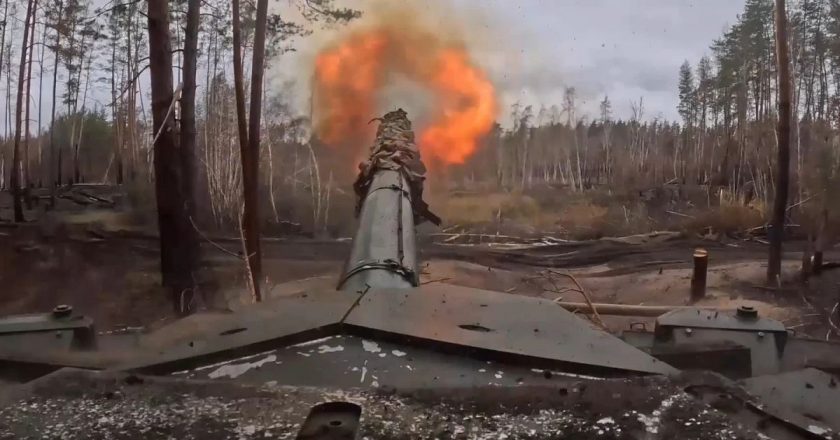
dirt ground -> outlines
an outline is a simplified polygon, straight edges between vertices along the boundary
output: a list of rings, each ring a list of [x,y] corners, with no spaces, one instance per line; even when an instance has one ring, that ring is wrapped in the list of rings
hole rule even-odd
[[[711,254],[707,297],[698,304],[726,308],[748,303],[758,308],[761,314],[780,320],[797,333],[825,339],[827,315],[837,301],[840,270],[828,270],[804,287],[794,281],[799,264],[795,244],[790,244],[784,265],[786,282],[780,290],[763,287],[766,247],[758,243],[692,240],[669,238],[665,240],[616,243],[604,240],[530,248],[517,247],[440,245],[421,239],[422,268],[421,283],[446,283],[566,301],[583,301],[576,292],[556,293],[571,284],[564,278],[545,279],[546,266],[573,274],[590,294],[594,302],[645,305],[687,305],[691,273],[690,262],[692,248],[702,244]],[[101,331],[136,326],[152,328],[175,319],[166,294],[159,286],[157,242],[153,237],[126,237],[85,227],[49,230],[37,225],[11,227],[7,224],[0,228],[0,314],[44,312],[59,304],[69,304],[93,318]],[[264,244],[264,264],[269,298],[304,291],[333,288],[349,249],[349,242],[300,239],[268,239]],[[203,309],[217,311],[233,310],[250,300],[245,294],[242,262],[206,244],[203,250]],[[605,322],[617,332],[642,321],[650,330],[653,319],[606,317]],[[840,261],[840,252],[832,251],[825,257],[829,261]],[[236,250],[236,242],[220,243]]]
[[[456,241],[441,235],[439,230],[423,225],[418,231],[422,283],[445,283],[564,301],[582,302],[580,295],[565,288],[573,286],[568,279],[546,274],[549,269],[574,275],[596,302],[641,305],[687,305],[691,274],[691,252],[701,246],[710,252],[708,295],[698,304],[731,309],[743,304],[752,304],[761,314],[780,320],[797,333],[825,339],[827,331],[827,316],[839,299],[840,270],[828,270],[805,285],[796,281],[802,243],[787,243],[782,288],[764,288],[767,249],[764,243],[721,237],[690,237],[670,232],[583,241],[544,240],[540,243],[503,244],[496,240],[473,240],[475,234],[465,234]],[[158,241],[150,227],[137,226],[137,216],[118,203],[91,205],[87,194],[99,194],[94,201],[117,199],[111,188],[93,185],[72,197],[61,197],[55,211],[36,205],[26,216],[34,222],[18,225],[0,221],[0,315],[50,311],[56,304],[68,304],[94,319],[100,331],[129,327],[155,328],[175,318],[168,296],[160,286]],[[329,240],[265,237],[263,243],[266,298],[334,288],[350,248],[350,239]],[[203,243],[202,254],[200,309],[219,312],[234,310],[252,301],[245,289],[243,261],[216,248],[220,245],[235,253],[242,247],[237,239],[214,238],[215,244]],[[606,324],[616,332],[641,322],[650,329],[653,319],[606,317]],[[9,201],[0,192],[0,218],[7,218]],[[825,261],[840,262],[840,248],[827,251]]]

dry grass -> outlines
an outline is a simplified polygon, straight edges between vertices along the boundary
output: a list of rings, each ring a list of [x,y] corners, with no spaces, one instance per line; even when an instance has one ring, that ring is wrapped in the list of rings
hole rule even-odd
[[[745,206],[744,201],[722,197],[719,206],[690,209],[673,207],[668,205],[650,207],[634,193],[617,194],[598,190],[579,192],[570,192],[558,189],[540,188],[524,194],[519,192],[508,193],[484,191],[457,194],[436,202],[446,227],[457,226],[457,230],[514,235],[551,235],[574,239],[593,239],[609,236],[619,236],[644,233],[656,230],[680,230],[690,234],[711,232],[726,234],[736,233],[765,224],[764,207],[760,200],[753,200]],[[667,213],[672,209],[682,211],[675,214]]]
[[[706,201],[682,200],[671,195],[655,202],[645,202],[637,191],[614,192],[601,188],[579,192],[547,186],[534,187],[522,192],[500,192],[477,186],[455,192],[429,192],[427,198],[432,210],[444,219],[444,228],[455,227],[451,232],[469,232],[523,236],[543,236],[548,235],[572,239],[596,239],[601,237],[630,235],[659,230],[677,230],[693,234],[717,233],[728,234],[741,232],[764,224],[766,211],[761,200],[755,199],[749,201],[728,193],[725,189],[717,195],[719,206],[706,207]],[[355,231],[356,223],[349,214],[353,212],[355,199],[351,192],[337,191],[332,195],[326,228],[329,236],[351,236]],[[277,218],[301,224],[303,233],[313,233],[311,199],[302,189],[295,197],[285,195],[276,199]],[[149,184],[126,184],[131,218],[120,218],[121,222],[137,225],[154,224],[154,197]],[[275,215],[270,204],[266,202],[263,211],[265,232],[271,234],[282,234],[283,230],[275,224]]]
[[[564,206],[560,209],[556,216],[556,224],[564,231],[570,235],[577,238],[592,238],[600,236],[610,223],[608,216],[609,208],[605,206],[597,205],[585,200],[576,203]]]
[[[486,193],[484,194],[468,194],[453,196],[440,202],[439,212],[447,225],[476,226],[481,225],[494,224],[500,221],[510,220],[520,222],[531,222],[540,215],[540,207],[533,198],[516,193]]]
[[[710,231],[716,233],[731,233],[742,232],[754,227],[758,227],[765,224],[765,217],[762,211],[752,206],[725,203],[717,207],[714,207],[696,214],[694,218],[686,220],[682,227],[685,232],[700,233]]]
[[[638,229],[646,230],[647,225],[638,226],[633,220],[632,212],[622,209],[621,204],[615,207],[594,202],[585,194],[565,194],[557,192],[554,197],[543,194],[526,195],[519,193],[498,193],[489,192],[452,195],[447,199],[437,201],[435,205],[440,212],[446,227],[457,226],[457,229],[516,235],[558,235],[579,239],[596,238],[608,235],[620,235],[626,231],[639,232]]]

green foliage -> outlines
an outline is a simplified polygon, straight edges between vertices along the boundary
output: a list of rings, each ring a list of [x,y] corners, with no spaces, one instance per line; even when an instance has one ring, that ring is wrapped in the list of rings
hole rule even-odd
[[[715,112],[723,115],[726,124],[732,121],[731,114],[745,114],[751,109],[755,117],[768,115],[770,109],[771,83],[775,70],[774,42],[773,37],[773,5],[771,0],[747,0],[743,13],[735,24],[725,31],[722,37],[714,41],[711,48],[717,70],[713,82],[716,96],[712,107]],[[751,99],[755,105],[748,110],[747,101]]]
[[[818,220],[823,209],[827,211],[829,219],[833,222],[840,220],[840,204],[835,202],[840,199],[840,153],[838,149],[838,138],[832,134],[830,125],[822,123],[815,123],[810,129],[814,134],[809,156],[804,166],[807,171],[803,177],[803,186],[808,198],[803,204],[801,211],[803,217],[802,221],[812,232],[816,230]]]
[[[66,152],[71,151],[71,135],[75,127],[76,138],[84,123],[82,135],[79,144],[84,163],[89,164],[88,171],[99,175],[95,177],[101,176],[100,172],[104,173],[104,167],[108,164],[113,147],[113,128],[111,123],[103,112],[86,112],[82,114],[78,114],[70,116],[64,115],[56,118],[53,130],[53,138],[56,148],[61,148]],[[45,139],[50,139],[50,133],[48,129],[44,134]],[[69,155],[65,152],[65,157],[69,159]]]
[[[611,120],[612,114],[612,105],[609,99],[609,97],[605,95],[603,100],[599,104],[599,109],[600,121],[605,124]]]
[[[336,7],[333,0],[294,0],[290,3],[298,8],[304,20],[300,23],[291,21],[277,13],[269,13],[267,24],[266,47],[266,60],[267,66],[273,58],[286,52],[294,51],[293,42],[295,38],[309,36],[313,31],[312,26],[319,24],[329,26],[346,24],[350,21],[361,17],[361,11],[353,9]],[[252,42],[256,18],[256,1],[240,1],[240,18],[243,42],[247,47],[249,40]],[[227,14],[229,2],[225,2],[225,15]],[[217,25],[216,29],[222,32],[227,30]],[[217,14],[221,12],[217,7]],[[226,16],[224,21],[228,21]]]
[[[323,20],[331,24],[345,24],[350,21],[361,17],[361,11],[348,8],[338,8],[334,6],[334,0],[304,0],[301,9],[302,15],[308,20],[312,22]]]

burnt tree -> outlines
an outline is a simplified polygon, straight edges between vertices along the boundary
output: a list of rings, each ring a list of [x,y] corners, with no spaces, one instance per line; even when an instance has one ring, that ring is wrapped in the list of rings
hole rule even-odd
[[[258,0],[257,6],[253,48],[250,109],[250,119],[246,125],[241,49],[241,32],[239,18],[239,1],[233,0],[234,77],[236,92],[237,119],[241,153],[244,203],[242,218],[242,224],[246,256],[250,278],[249,282],[255,301],[261,301],[260,283],[261,271],[260,232],[258,194],[260,127],[263,70],[264,66],[266,28],[267,20],[267,0]]]
[[[243,222],[245,226],[245,239],[255,298],[258,302],[261,298],[258,281],[261,277],[260,227],[258,193],[260,134],[264,66],[268,0],[258,0],[257,5],[252,66],[250,105],[249,117],[247,166],[243,166],[243,182],[245,206]]]
[[[250,275],[249,284],[253,290],[254,300],[261,300],[260,288],[257,275],[261,266],[259,249],[259,229],[254,227],[255,214],[256,192],[252,192],[250,184],[258,181],[254,174],[253,167],[258,158],[252,160],[249,142],[248,125],[245,109],[244,84],[242,49],[242,43],[239,0],[232,0],[232,26],[234,73],[234,81],[237,121],[237,127],[242,165],[244,205],[242,215],[242,225],[245,244],[246,258]]]
[[[184,47],[183,90],[180,102],[181,106],[180,137],[179,153],[180,163],[180,175],[182,198],[182,214],[188,223],[183,230],[184,262],[185,269],[191,274],[195,273],[199,258],[199,249],[197,233],[194,227],[194,221],[196,209],[195,181],[196,177],[196,139],[197,133],[195,115],[196,78],[197,66],[197,48],[199,28],[200,0],[189,0],[187,8]],[[193,283],[190,290],[190,296],[185,300],[185,304],[191,304],[195,290]],[[194,281],[193,276],[186,281]]]
[[[769,234],[770,245],[768,259],[767,284],[778,283],[781,272],[782,245],[789,186],[791,115],[792,92],[788,42],[787,19],[785,9],[785,0],[776,0],[775,16],[776,32],[776,46],[778,69],[778,81],[779,85],[777,135],[778,149],[776,183],[776,192]]]
[[[193,282],[193,275],[190,263],[189,220],[185,216],[183,190],[180,180],[180,161],[174,117],[174,101],[172,65],[172,55],[169,25],[169,9],[167,0],[148,0],[149,63],[150,67],[153,125],[153,140],[155,183],[159,233],[162,282],[169,289],[176,312],[182,314],[189,311],[187,300],[191,297]]]

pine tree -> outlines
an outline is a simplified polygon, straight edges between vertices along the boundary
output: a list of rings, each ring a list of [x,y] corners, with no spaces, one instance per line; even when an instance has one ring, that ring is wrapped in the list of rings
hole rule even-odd
[[[678,111],[683,120],[685,126],[690,128],[693,124],[696,105],[696,98],[693,71],[688,61],[685,61],[680,67],[678,88],[679,98]]]
[[[697,120],[701,130],[704,130],[708,122],[708,115],[709,107],[711,103],[713,94],[713,74],[711,62],[708,56],[703,56],[698,63],[696,70],[697,85],[696,90],[696,103],[698,111]]]

